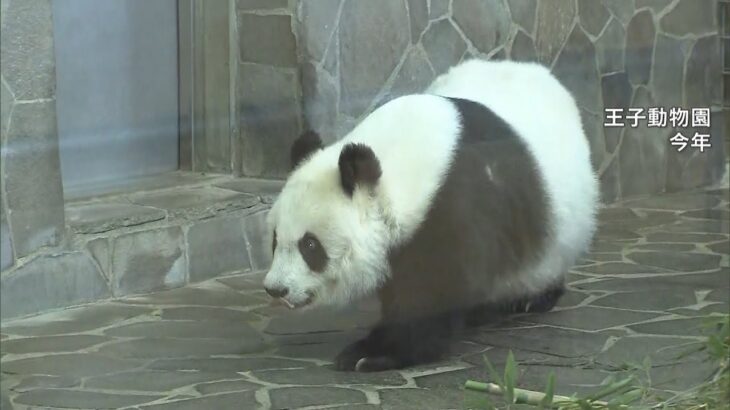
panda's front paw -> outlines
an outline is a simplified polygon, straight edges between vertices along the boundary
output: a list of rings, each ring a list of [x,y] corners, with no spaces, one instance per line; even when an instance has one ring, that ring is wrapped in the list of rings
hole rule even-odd
[[[334,361],[334,366],[337,371],[352,371],[356,370],[356,364],[362,359],[367,356],[367,352],[365,348],[364,343],[361,341],[349,345],[342,350],[336,357]]]

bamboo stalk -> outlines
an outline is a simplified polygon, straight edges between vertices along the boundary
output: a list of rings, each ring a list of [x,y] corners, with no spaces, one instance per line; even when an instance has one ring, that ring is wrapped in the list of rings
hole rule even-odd
[[[514,391],[515,404],[520,404],[539,405],[545,396],[544,393],[523,389],[515,388]],[[493,383],[483,383],[470,380],[467,380],[464,387],[469,390],[483,392],[496,395],[503,395],[505,390]],[[555,395],[553,397],[553,403],[558,404],[561,402],[569,402],[573,400],[570,397]],[[598,401],[594,401],[595,404],[607,406],[608,402]],[[626,406],[619,406],[624,408]]]

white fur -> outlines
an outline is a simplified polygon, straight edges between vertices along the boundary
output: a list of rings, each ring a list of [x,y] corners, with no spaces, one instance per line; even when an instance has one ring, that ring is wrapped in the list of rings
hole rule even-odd
[[[513,127],[527,145],[537,162],[545,183],[550,203],[550,246],[542,261],[521,275],[519,283],[505,283],[502,289],[494,289],[495,293],[514,293],[520,291],[535,291],[555,280],[574,264],[578,256],[588,248],[596,228],[595,220],[598,204],[598,184],[590,162],[590,152],[588,142],[583,130],[579,111],[573,97],[545,67],[533,63],[505,62],[488,62],[477,60],[471,60],[453,68],[439,78],[429,87],[428,92],[444,96],[465,98],[484,104]]]
[[[454,151],[459,133],[457,111],[446,99],[427,95],[414,95],[395,99],[376,110],[343,139],[319,152],[292,173],[269,214],[270,227],[277,230],[278,249],[264,284],[271,287],[285,286],[292,290],[305,287],[316,294],[316,304],[342,304],[375,290],[389,275],[386,257],[389,248],[408,237],[422,221],[434,194],[442,182]],[[338,160],[343,144],[360,141],[371,148],[379,160],[383,175],[374,193],[358,189],[352,199],[345,195],[340,184]],[[326,273],[319,275],[310,273],[303,259],[297,254],[296,241],[309,230],[324,243],[330,259]],[[295,304],[307,297],[303,292],[295,292],[289,298]]]
[[[389,248],[409,238],[422,221],[453,157],[460,129],[458,111],[450,102],[432,94],[469,99],[484,104],[512,125],[534,155],[546,184],[549,197],[551,245],[540,263],[515,276],[517,280],[503,284],[484,295],[486,300],[523,292],[539,290],[564,273],[587,247],[594,232],[597,201],[597,183],[591,168],[587,141],[583,133],[579,113],[572,97],[546,69],[535,64],[471,60],[455,67],[434,82],[424,95],[413,95],[395,99],[376,110],[342,140],[318,152],[292,173],[269,215],[270,229],[276,229],[278,245],[271,269],[264,281],[266,287],[289,287],[288,301],[296,305],[307,298],[308,292],[314,294],[314,304],[342,304],[376,289],[390,275],[386,256]],[[358,188],[351,200],[341,189],[337,162],[343,145],[351,142],[363,142],[374,151],[382,167],[382,177],[374,192]],[[320,274],[311,272],[297,250],[297,242],[307,231],[319,237],[330,257],[326,271]]]

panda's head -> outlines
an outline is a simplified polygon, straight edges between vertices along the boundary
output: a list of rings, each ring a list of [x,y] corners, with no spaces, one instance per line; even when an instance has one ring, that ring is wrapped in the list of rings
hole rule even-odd
[[[280,300],[290,308],[299,308],[320,305],[341,305],[375,290],[384,280],[387,274],[386,258],[387,246],[383,207],[378,195],[381,172],[380,163],[371,148],[362,144],[336,144],[324,149],[318,135],[309,131],[296,140],[291,151],[292,172],[269,213],[268,222],[272,243],[273,263],[264,280],[264,287],[271,296]]]

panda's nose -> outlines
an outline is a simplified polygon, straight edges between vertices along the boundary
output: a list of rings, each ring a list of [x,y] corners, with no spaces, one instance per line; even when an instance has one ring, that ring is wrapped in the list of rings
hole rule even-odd
[[[280,298],[286,296],[288,293],[288,288],[284,287],[285,288],[270,288],[266,287],[265,289],[266,291],[271,297],[276,298]]]

